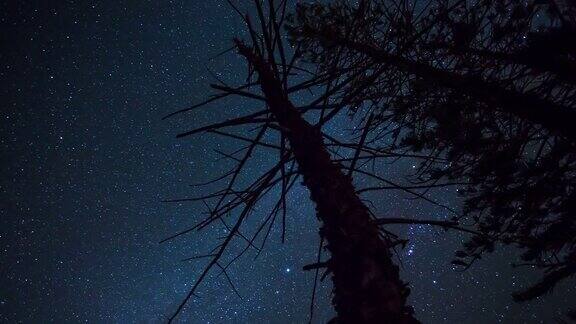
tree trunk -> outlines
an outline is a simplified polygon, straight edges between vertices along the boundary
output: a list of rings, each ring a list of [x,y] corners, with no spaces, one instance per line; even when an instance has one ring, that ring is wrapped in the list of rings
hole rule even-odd
[[[419,323],[412,315],[412,308],[406,305],[406,299],[409,294],[407,286],[399,277],[399,268],[392,262],[389,240],[382,237],[376,224],[372,220],[368,210],[356,193],[350,177],[344,174],[340,165],[332,161],[330,155],[325,148],[320,131],[305,121],[290,101],[284,91],[281,81],[277,78],[268,62],[241,43],[237,42],[240,53],[245,57],[258,74],[262,90],[265,96],[271,112],[286,136],[294,153],[301,174],[315,204],[317,215],[323,224],[320,232],[328,243],[327,248],[332,255],[327,267],[332,273],[334,288],[333,303],[338,314],[333,323]]]
[[[409,60],[402,57],[368,45],[329,35],[323,37],[338,44],[368,56],[377,62],[391,64],[400,70],[418,76],[432,83],[436,83],[442,86],[453,89],[487,104],[487,108],[491,109],[495,108],[547,128],[551,132],[568,138],[571,142],[576,143],[576,110],[543,99],[537,96],[507,89],[474,76],[466,76],[441,70],[427,64]]]
[[[517,52],[508,53],[504,52],[492,51],[487,49],[467,48],[466,52],[482,58],[492,60],[524,65],[533,69],[539,72],[550,72],[557,76],[562,81],[576,85],[576,65],[570,60],[559,56],[558,54],[563,54],[571,49],[567,47],[572,47],[576,48],[576,32],[572,36],[573,40],[568,40],[558,37],[552,41],[548,41],[543,45],[547,46],[545,51],[544,46],[540,47],[532,46]],[[430,47],[451,50],[451,45],[448,43],[435,43]],[[551,38],[548,34],[541,37],[546,37]],[[557,44],[564,48],[558,48]],[[451,52],[457,55],[459,53]]]

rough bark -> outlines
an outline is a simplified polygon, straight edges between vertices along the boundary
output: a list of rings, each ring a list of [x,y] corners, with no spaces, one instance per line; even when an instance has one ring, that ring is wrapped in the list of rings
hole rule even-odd
[[[262,91],[272,113],[290,144],[304,181],[316,206],[317,215],[323,224],[320,232],[328,243],[327,248],[331,254],[331,258],[327,265],[332,274],[334,289],[333,303],[338,314],[333,323],[419,323],[413,316],[412,308],[406,305],[406,299],[409,294],[408,286],[399,278],[399,268],[393,263],[390,251],[390,242],[381,235],[367,208],[356,194],[350,177],[344,174],[341,166],[333,162],[330,155],[325,148],[320,131],[303,119],[301,115],[287,97],[281,82],[275,75],[269,63],[238,41],[239,52],[245,57],[258,74]]]

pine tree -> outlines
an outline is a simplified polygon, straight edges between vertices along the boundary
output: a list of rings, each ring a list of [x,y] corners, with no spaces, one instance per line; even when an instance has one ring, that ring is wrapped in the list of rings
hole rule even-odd
[[[433,184],[444,179],[464,183],[459,192],[467,199],[462,217],[473,222],[478,232],[456,256],[455,264],[468,267],[484,253],[493,251],[496,243],[512,244],[523,250],[522,261],[514,265],[540,268],[545,272],[541,281],[513,296],[519,301],[531,299],[550,291],[560,281],[576,273],[576,159],[576,47],[576,30],[572,13],[574,8],[570,1],[459,1],[361,1],[356,5],[343,1],[300,5],[291,20],[289,29],[293,42],[305,50],[308,59],[321,67],[321,71],[339,70],[354,79],[342,92],[355,95],[347,101],[358,107],[370,106],[373,112],[389,116],[393,123],[380,124],[396,138],[391,149],[405,148],[447,159],[449,163],[441,167],[425,161],[417,173],[422,184]]]

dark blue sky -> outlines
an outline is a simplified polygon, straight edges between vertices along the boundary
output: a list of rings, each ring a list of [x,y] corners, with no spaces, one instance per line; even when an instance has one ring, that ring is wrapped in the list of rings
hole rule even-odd
[[[258,108],[245,102],[225,101],[192,114],[161,122],[161,117],[207,97],[212,80],[206,66],[231,81],[244,77],[246,68],[233,53],[211,61],[210,57],[230,47],[232,36],[244,34],[242,25],[224,1],[74,1],[6,1],[0,5],[2,29],[0,63],[1,104],[0,141],[0,322],[47,322],[160,323],[173,312],[201,270],[205,262],[181,263],[180,259],[209,251],[224,229],[218,226],[160,245],[157,241],[200,220],[202,204],[162,204],[161,199],[185,197],[197,192],[188,185],[210,179],[227,170],[229,164],[215,163],[213,149],[231,150],[239,144],[220,138],[202,136],[176,140],[175,133]],[[454,272],[449,262],[463,237],[423,226],[413,227],[401,226],[395,232],[411,239],[408,248],[402,251],[403,276],[412,286],[411,304],[415,306],[417,317],[426,323],[462,322],[471,323],[513,322],[548,323],[570,305],[564,286],[547,299],[519,305],[512,302],[509,294],[536,277],[508,267],[513,251],[502,251],[482,261],[466,273]],[[256,260],[251,252],[229,271],[243,299],[237,298],[223,277],[209,277],[199,290],[200,298],[190,302],[179,320],[192,323],[298,323],[306,321],[313,275],[300,269],[315,259],[318,226],[305,189],[297,187],[289,198],[288,239],[282,246],[277,226],[264,253]],[[370,195],[379,215],[445,219],[447,212],[393,191]],[[329,282],[321,289],[315,322],[324,322],[331,317]],[[278,157],[263,150],[248,167],[247,178],[253,177]],[[400,181],[414,163],[405,160],[383,171],[389,179]],[[433,193],[435,198],[458,209],[453,188]],[[252,217],[255,223],[275,200],[265,200]],[[341,130],[347,123],[342,120],[331,127]]]

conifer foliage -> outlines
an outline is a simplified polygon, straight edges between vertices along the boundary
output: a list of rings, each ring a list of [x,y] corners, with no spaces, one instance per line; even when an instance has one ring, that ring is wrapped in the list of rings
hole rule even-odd
[[[342,93],[355,95],[346,99],[354,107],[367,107],[380,116],[378,123],[396,138],[390,149],[405,148],[447,159],[449,163],[442,166],[424,161],[419,169],[418,177],[424,185],[449,180],[464,183],[459,192],[466,199],[464,214],[454,220],[473,224],[477,232],[456,255],[454,263],[467,268],[484,253],[493,251],[497,244],[514,245],[524,252],[514,266],[529,266],[543,271],[542,280],[513,295],[519,301],[532,299],[551,291],[557,283],[576,274],[576,28],[573,2],[567,1],[513,1],[509,0],[445,1],[362,0],[355,4],[344,0],[300,5],[291,19],[289,29],[293,42],[304,49],[309,60],[319,65],[325,71],[334,70],[345,71],[353,80]]]

